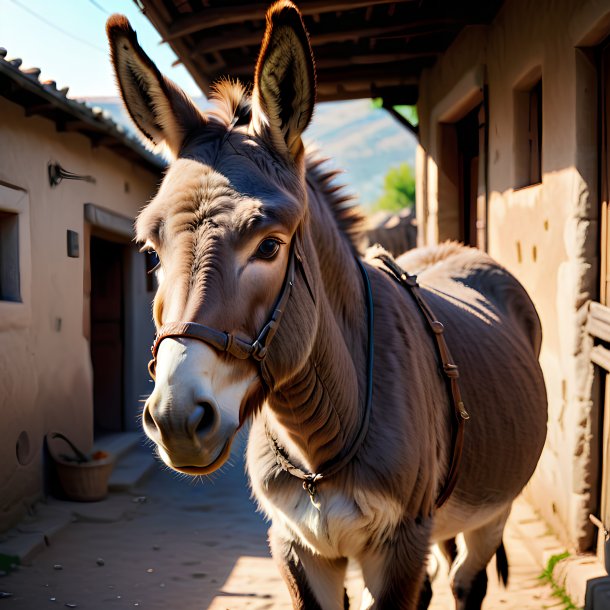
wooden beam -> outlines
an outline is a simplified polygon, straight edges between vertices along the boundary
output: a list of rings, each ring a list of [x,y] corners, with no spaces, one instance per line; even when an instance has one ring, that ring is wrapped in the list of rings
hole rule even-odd
[[[101,125],[96,129],[91,123],[74,118],[75,119],[58,120],[57,125],[57,132],[77,132],[90,138],[90,132],[94,132],[103,131],[103,127]]]
[[[419,130],[418,126],[414,125],[400,113],[391,105],[384,100],[383,102],[383,106],[394,119],[408,130],[419,139]]]
[[[57,105],[47,101],[35,104],[29,104],[24,107],[26,116],[30,116],[38,114],[42,114],[45,115],[49,110],[53,110],[57,108]]]
[[[164,41],[174,40],[203,30],[225,25],[240,23],[251,20],[263,20],[270,3],[266,2],[253,4],[249,3],[239,6],[226,6],[203,8],[196,14],[176,19],[170,24]],[[397,0],[310,0],[299,4],[299,9],[303,15],[310,15],[365,8],[376,5],[391,4],[396,4]],[[398,0],[403,2],[412,0]]]
[[[93,145],[94,148],[103,147],[111,148],[124,147],[124,144],[115,138],[110,136],[104,136],[102,135],[98,137],[92,137]]]
[[[320,32],[310,31],[310,39],[315,52],[315,46],[332,43],[357,40],[363,38],[411,36],[431,27],[438,29],[438,22],[434,20],[420,20],[408,24],[370,25],[356,29],[346,27]],[[261,44],[263,32],[242,27],[231,28],[221,34],[206,37],[192,46],[191,57],[195,57],[199,54]],[[452,29],[464,25],[463,20],[444,20],[440,27]]]
[[[592,362],[597,365],[604,369],[605,371],[610,372],[610,350],[609,350],[601,345],[596,345],[598,346],[593,347],[590,353],[590,357]]]
[[[376,87],[363,87],[359,89],[353,89],[347,90],[340,86],[336,87],[327,86],[329,87],[318,91],[317,98],[317,102],[338,101],[383,97],[385,99],[400,99],[401,104],[411,105],[417,103],[417,88],[413,86],[404,86],[380,88]]]
[[[209,91],[210,82],[208,77],[200,68],[198,64],[198,58],[191,58],[190,49],[183,41],[177,40],[169,44],[174,52],[181,60],[184,65],[202,91],[207,94]],[[160,34],[162,38],[167,35],[167,21],[163,17],[168,14],[162,2],[158,0],[140,0],[145,7],[145,13],[147,17]]]
[[[418,77],[414,75],[403,76],[399,74],[395,75],[373,75],[369,74],[361,76],[357,74],[348,74],[349,78],[339,78],[336,73],[327,73],[318,73],[317,88],[319,92],[333,91],[338,87],[343,87],[348,90],[363,90],[368,88],[399,87],[416,85],[418,81]],[[244,84],[252,82],[253,74],[232,74],[231,76],[238,79]]]
[[[376,54],[372,53],[365,55],[353,55],[320,57],[316,54],[315,64],[318,71],[355,66],[365,66],[381,64],[389,64],[411,60],[429,60],[431,64],[437,57],[441,53],[433,52],[426,53],[384,53]],[[231,64],[227,66],[225,63],[227,73],[239,75],[253,74],[255,65],[255,59],[253,56],[250,60],[240,64]],[[220,75],[216,69],[216,73],[219,77]]]
[[[591,302],[589,305],[589,310],[586,327],[587,332],[594,337],[610,343],[610,308],[597,302]]]
[[[419,80],[419,74],[422,67],[419,62],[396,62],[387,64],[381,64],[377,66],[365,66],[367,67],[354,66],[332,69],[318,71],[317,79],[319,83],[326,83],[331,82],[342,83],[368,81],[374,83],[391,83],[404,85],[417,84]]]
[[[416,105],[418,100],[418,86],[408,86],[406,87],[385,87],[375,88],[373,92],[375,98],[381,98],[390,105]]]

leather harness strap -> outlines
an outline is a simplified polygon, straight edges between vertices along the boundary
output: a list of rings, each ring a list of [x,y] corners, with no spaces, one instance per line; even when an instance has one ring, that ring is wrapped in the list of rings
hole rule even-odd
[[[290,249],[288,266],[281,292],[276,302],[273,312],[255,340],[250,343],[232,334],[225,332],[194,322],[173,322],[162,325],[159,329],[151,349],[152,358],[148,366],[151,377],[155,380],[156,359],[161,342],[167,338],[192,338],[208,344],[219,351],[226,352],[239,359],[244,359],[252,358],[261,364],[267,355],[268,348],[276,332],[291,294],[295,279],[295,268],[297,259],[301,263],[300,255],[296,251],[295,240],[293,239]]]
[[[226,352],[239,359],[252,358],[258,362],[265,382],[269,385],[270,377],[264,361],[270,344],[280,323],[295,281],[295,269],[298,262],[308,290],[315,303],[314,296],[293,238],[290,249],[288,266],[281,291],[271,315],[255,340],[251,343],[232,334],[193,322],[171,322],[161,326],[151,349],[153,358],[149,363],[150,376],[155,379],[156,360],[161,342],[167,338],[191,338],[201,341],[222,352]],[[445,486],[436,502],[436,507],[440,508],[448,499],[456,485],[464,440],[464,425],[469,416],[462,400],[458,381],[459,371],[451,356],[443,334],[445,326],[437,319],[421,294],[416,277],[408,274],[388,255],[381,254],[376,257],[386,266],[384,270],[409,292],[417,303],[434,335],[444,373],[449,382],[457,424],[453,426],[453,452]],[[317,474],[305,472],[291,463],[288,457],[267,429],[267,435],[272,449],[281,468],[292,475],[303,480],[303,487],[309,493],[314,504],[317,484],[337,473],[352,460],[367,434],[372,404],[373,370],[373,302],[371,288],[366,269],[360,260],[356,259],[363,278],[368,316],[367,385],[364,414],[358,434],[349,449],[324,465]]]
[[[389,255],[380,254],[376,257],[386,266],[384,270],[411,294],[426,320],[435,338],[444,373],[448,382],[452,399],[455,419],[452,436],[453,450],[448,475],[443,489],[436,502],[436,508],[440,508],[448,499],[455,488],[462,456],[464,441],[465,423],[470,417],[464,405],[462,398],[458,381],[459,375],[459,370],[452,358],[444,336],[444,325],[440,322],[424,299],[415,275],[408,275]]]
[[[355,457],[367,434],[372,410],[373,388],[374,342],[374,308],[371,285],[365,266],[360,259],[356,257],[356,262],[361,273],[363,280],[367,313],[367,324],[368,340],[366,364],[367,369],[367,379],[364,410],[357,435],[348,449],[340,453],[336,457],[322,465],[317,472],[307,472],[292,463],[285,451],[278,442],[267,426],[266,435],[271,448],[275,456],[277,464],[285,471],[303,481],[303,488],[309,493],[312,503],[319,508],[316,497],[318,483],[333,476],[345,467]]]

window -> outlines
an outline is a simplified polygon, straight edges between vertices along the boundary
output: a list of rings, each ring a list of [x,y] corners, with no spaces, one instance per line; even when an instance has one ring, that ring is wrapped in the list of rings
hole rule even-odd
[[[21,302],[20,281],[19,250],[19,215],[14,212],[9,212],[0,210],[0,301]]]
[[[24,328],[31,324],[31,250],[30,231],[29,198],[27,191],[20,188],[0,183],[0,332],[7,329]]]
[[[542,79],[538,78],[535,83],[525,88],[518,88],[515,92],[515,184],[517,188],[528,186],[541,183],[542,177]]]

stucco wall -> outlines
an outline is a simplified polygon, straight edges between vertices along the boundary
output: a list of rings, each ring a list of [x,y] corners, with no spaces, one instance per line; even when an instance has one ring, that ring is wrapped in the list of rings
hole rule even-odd
[[[22,288],[23,303],[0,302],[0,532],[12,525],[28,504],[43,493],[43,437],[50,430],[63,431],[85,450],[91,446],[93,433],[92,372],[87,332],[88,306],[84,299],[86,272],[86,240],[84,204],[91,203],[133,218],[154,192],[159,176],[119,157],[106,148],[93,148],[89,140],[80,134],[57,131],[54,122],[38,117],[26,117],[22,108],[0,98],[0,185],[0,206],[16,192],[25,211],[20,218],[24,238],[21,242]],[[150,294],[146,292],[144,262],[141,256],[133,261],[139,268],[130,287],[132,307],[139,311],[138,325],[132,325],[133,343],[142,347],[130,356],[132,366],[141,370],[129,387],[128,402],[135,402],[148,388],[146,371],[147,349],[153,330],[150,324]],[[94,175],[96,183],[65,181],[55,188],[48,186],[47,163],[55,160],[71,172]],[[68,229],[78,232],[80,239],[80,258],[67,257],[66,234]],[[16,441],[25,431],[30,449],[21,445],[21,464],[17,459]]]
[[[447,180],[442,158],[441,121],[456,121],[470,98],[486,84],[488,95],[488,252],[515,274],[529,291],[541,317],[544,336],[541,358],[549,399],[549,432],[543,455],[528,490],[541,512],[570,546],[583,550],[591,546],[594,537],[587,518],[597,506],[598,480],[597,432],[598,404],[588,352],[590,345],[583,327],[588,299],[597,298],[598,282],[597,108],[596,71],[590,54],[576,47],[597,44],[608,33],[608,4],[603,2],[507,0],[491,26],[466,29],[434,67],[423,74],[419,104],[421,143],[417,158],[418,201],[418,219],[421,229],[420,240],[430,244],[455,235],[454,227],[442,219]],[[515,156],[515,89],[528,74],[541,73],[543,94],[542,183],[517,190]],[[448,206],[456,205],[449,197]]]

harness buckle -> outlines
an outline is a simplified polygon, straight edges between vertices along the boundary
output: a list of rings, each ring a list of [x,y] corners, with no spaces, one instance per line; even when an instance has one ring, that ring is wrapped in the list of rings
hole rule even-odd
[[[310,475],[303,480],[303,489],[307,491],[310,497],[310,500],[313,506],[319,511],[321,507],[321,504],[317,497],[317,481],[322,477],[318,474],[314,475]]]
[[[444,326],[441,322],[437,320],[430,321],[430,325],[433,331],[436,335],[441,335],[444,331]]]
[[[447,377],[457,379],[459,376],[459,370],[458,366],[452,363],[445,363],[443,366],[444,371]]]
[[[470,419],[470,416],[466,409],[464,404],[463,401],[459,401],[457,406],[458,406],[459,413],[463,420],[467,420]]]
[[[412,288],[419,287],[418,281],[416,275],[411,275],[405,272],[404,272],[400,274],[400,279],[402,283]]]
[[[253,350],[250,356],[257,361],[260,362],[266,357],[267,353],[267,346],[264,345],[257,339],[252,345]]]
[[[251,357],[260,362],[266,357],[268,348],[265,343],[270,333],[276,325],[275,317],[279,310],[276,309],[273,314],[272,317],[263,328],[252,345],[252,350]]]

